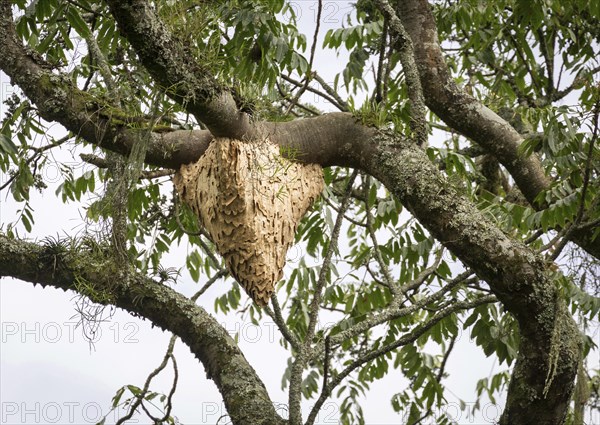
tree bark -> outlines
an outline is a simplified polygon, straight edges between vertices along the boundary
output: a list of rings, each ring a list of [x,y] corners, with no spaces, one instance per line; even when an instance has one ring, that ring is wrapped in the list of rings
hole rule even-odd
[[[128,40],[136,51],[143,65],[158,83],[167,88],[167,94],[178,103],[183,106],[200,121],[204,123],[215,137],[227,137],[241,139],[246,136],[251,136],[253,128],[248,115],[238,110],[231,93],[223,87],[186,47],[186,45],[175,38],[156,15],[153,6],[145,0],[132,0],[128,1],[110,0],[107,3],[120,31]]]
[[[415,57],[427,106],[449,126],[475,142],[496,158],[509,172],[520,190],[532,206],[538,210],[546,207],[543,202],[535,202],[538,195],[549,188],[551,181],[545,174],[540,162],[535,154],[525,158],[519,151],[519,146],[523,141],[523,137],[506,121],[458,86],[452,79],[438,40],[437,28],[428,0],[407,0],[398,2],[398,14],[413,43]],[[600,259],[600,238],[592,239],[590,232],[576,231],[571,234],[572,241],[596,258]]]
[[[31,283],[79,292],[93,301],[102,304],[110,303],[127,311],[132,314],[149,320],[154,324],[179,336],[205,368],[208,377],[214,381],[222,396],[228,413],[235,424],[282,425],[286,423],[277,413],[264,385],[235,342],[218,322],[202,308],[181,294],[140,274],[124,273],[111,255],[103,252],[101,246],[94,249],[68,248],[69,240],[61,244],[54,243],[38,244],[11,239],[0,233],[0,277],[9,276]]]
[[[543,260],[529,248],[505,235],[439,172],[423,151],[405,142],[400,142],[392,135],[383,135],[374,143],[379,147],[378,152],[364,160],[363,169],[384,183],[436,238],[487,282],[504,307],[516,317],[519,325],[521,340],[518,357],[508,390],[507,401],[500,423],[513,425],[537,423],[544,424],[562,424],[566,416],[573,388],[582,341],[575,322],[560,299],[552,277]]]
[[[159,82],[177,86],[174,97],[209,126],[211,132],[177,131],[149,135],[147,162],[172,168],[196,160],[214,136],[268,137],[282,146],[297,160],[358,168],[382,181],[430,232],[482,278],[518,321],[521,333],[521,347],[508,392],[507,404],[501,420],[503,424],[562,423],[566,414],[579,359],[580,337],[574,322],[559,299],[556,288],[543,260],[529,248],[504,234],[437,170],[423,151],[396,134],[390,134],[362,124],[350,114],[338,113],[284,123],[249,123],[231,105],[223,91],[187,59],[185,50],[174,41],[143,1],[108,2],[124,35],[129,38],[144,64]],[[219,387],[234,423],[280,423],[261,382],[228,336],[206,312],[168,288],[137,276],[135,284],[116,283],[114,303],[173,331],[184,340],[203,363]],[[514,156],[519,141],[514,130],[491,112],[453,88],[442,60],[437,54],[435,25],[422,8],[429,7],[425,0],[406,1],[405,25],[413,38],[425,93],[433,110],[449,116],[449,123],[476,140],[494,140],[487,148],[508,168],[531,201],[548,182],[535,159]],[[46,70],[40,60],[28,53],[15,35],[8,1],[1,1],[0,40],[5,54],[0,57],[0,66],[39,108],[42,118],[60,123],[89,142],[122,153],[128,153],[136,140],[148,132],[113,122],[111,115],[102,115],[89,95],[79,90],[67,80]],[[5,238],[0,239],[0,274],[67,289],[77,289],[73,282],[77,272],[103,289],[113,276],[104,270],[93,270],[68,262],[55,271],[44,247]],[[435,73],[440,73],[450,89],[438,93],[440,80]],[[443,97],[435,103],[430,99],[437,94]],[[426,73],[427,66],[431,67],[433,75]],[[472,127],[477,120],[481,121],[480,127]],[[229,119],[233,121],[231,129],[226,126]]]

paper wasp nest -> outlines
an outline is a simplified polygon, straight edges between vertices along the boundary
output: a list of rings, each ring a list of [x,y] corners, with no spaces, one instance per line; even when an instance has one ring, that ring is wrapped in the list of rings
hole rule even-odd
[[[198,162],[181,167],[175,178],[175,185],[181,197],[192,209],[210,235],[232,274],[257,304],[266,306],[273,292],[276,282],[281,279],[287,251],[294,241],[295,231],[300,220],[324,188],[322,170],[319,165],[294,163],[281,157],[279,147],[266,140],[259,142],[245,142],[224,138],[220,138],[213,141]]]

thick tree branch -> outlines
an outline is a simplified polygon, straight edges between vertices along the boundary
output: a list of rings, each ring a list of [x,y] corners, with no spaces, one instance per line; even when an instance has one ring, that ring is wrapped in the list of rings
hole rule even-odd
[[[208,377],[214,381],[222,395],[229,414],[234,424],[281,424],[286,423],[278,416],[263,384],[234,341],[220,324],[203,309],[179,293],[140,274],[128,273],[128,278],[118,278],[125,275],[114,262],[112,256],[103,254],[101,247],[89,250],[78,247],[71,249],[67,245],[51,244],[38,244],[12,239],[0,234],[0,277],[9,276],[46,287],[49,286],[65,290],[77,291],[95,302],[106,303],[108,298],[109,302],[135,315],[148,319],[154,324],[179,336],[205,367]]]
[[[107,4],[118,25],[120,31],[131,44],[137,53],[142,63],[156,81],[166,89],[167,94],[205,125],[215,137],[228,137],[240,139],[253,134],[253,127],[247,114],[239,111],[231,93],[218,83],[207,67],[201,64],[185,45],[174,37],[156,14],[155,7],[145,0],[107,0]]]
[[[449,72],[438,41],[437,28],[427,0],[409,0],[398,3],[399,16],[412,40],[416,59],[427,106],[451,127],[475,141],[495,156],[507,168],[526,197],[532,205],[538,193],[547,187],[549,183],[538,160],[534,156],[526,158],[518,154],[518,147],[523,138],[507,122],[456,85]]]
[[[400,55],[400,59],[406,80],[410,102],[410,112],[411,118],[410,125],[416,141],[419,146],[425,146],[428,138],[428,132],[426,116],[426,109],[420,80],[415,60],[412,42],[396,13],[387,0],[377,0],[376,4],[389,23],[389,27],[396,36],[394,46]]]
[[[58,122],[74,134],[90,143],[127,156],[138,139],[145,138],[147,145],[146,160],[148,164],[175,169],[182,165],[195,161],[203,154],[213,137],[209,130],[196,130],[155,131],[151,133],[136,121],[134,125],[123,124],[122,112],[114,108],[110,109],[98,103],[94,97],[74,86],[67,78],[53,73],[17,39],[11,17],[9,1],[1,1],[0,6],[0,44],[4,49],[4,54],[0,56],[0,67],[38,108],[41,117],[50,122]],[[349,113],[334,113],[318,117],[287,122],[269,122],[257,124],[255,134],[267,137],[284,148],[283,151],[295,160],[329,166],[336,165],[357,167],[361,156],[367,155],[371,147],[365,142],[375,133],[375,129],[360,125]]]
[[[521,346],[509,390],[507,406],[501,420],[502,424],[528,424],[534,419],[539,423],[562,423],[567,412],[576,372],[581,340],[575,323],[560,299],[553,281],[543,259],[521,243],[511,239],[480,213],[464,195],[448,182],[420,149],[382,133],[381,139],[376,144],[380,152],[366,159],[363,169],[382,181],[437,239],[488,283],[493,292],[518,321],[521,335]]]
[[[526,157],[519,153],[519,146],[523,140],[522,136],[507,122],[476,99],[458,87],[451,77],[439,43],[436,24],[427,0],[408,0],[398,2],[398,14],[413,43],[416,61],[427,106],[447,124],[452,128],[473,140],[497,158],[500,163],[507,169],[530,204],[539,209],[545,206],[536,203],[535,198],[543,191],[550,187],[550,181],[545,175],[543,168],[535,155]],[[573,241],[595,257],[600,259],[600,239],[592,240],[589,234],[582,232],[575,232],[572,236]]]

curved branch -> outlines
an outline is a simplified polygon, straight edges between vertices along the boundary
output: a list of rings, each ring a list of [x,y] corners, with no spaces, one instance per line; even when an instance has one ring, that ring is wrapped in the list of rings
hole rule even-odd
[[[159,421],[155,419],[155,422],[163,423],[170,415],[171,407],[172,409],[171,399],[176,389],[178,378],[178,371],[173,351],[177,337],[173,335],[170,340],[167,350],[160,365],[148,375],[141,392],[134,396],[135,400],[130,406],[129,404],[128,413],[118,420],[115,425],[121,425],[129,421],[141,406],[145,410],[149,417],[152,417],[144,407],[143,402],[149,391],[152,380],[166,368],[169,359],[172,360],[174,368],[174,380],[168,399],[166,412],[163,419]]]
[[[284,420],[277,414],[264,385],[235,342],[218,322],[202,308],[187,298],[166,286],[160,284],[145,276],[131,272],[124,278],[124,274],[108,255],[103,254],[101,248],[93,250],[75,249],[56,244],[38,244],[12,239],[0,234],[0,276],[9,276],[39,285],[80,292],[95,302],[104,304],[108,302],[133,314],[150,320],[154,324],[179,336],[204,366],[208,377],[214,381],[220,391],[229,414],[235,424],[285,424]],[[80,285],[83,280],[87,285]]]
[[[547,271],[544,260],[523,244],[510,238],[480,213],[464,195],[444,178],[422,150],[405,142],[399,142],[393,134],[382,134],[378,143],[379,153],[365,160],[364,169],[382,182],[442,244],[487,282],[496,296],[515,317],[519,323],[521,339],[519,354],[508,393],[506,409],[501,420],[502,424],[528,424],[533,418],[540,423],[561,423],[568,409],[581,346],[581,341],[576,324],[559,298],[551,273]],[[524,396],[523,391],[528,391],[529,396]]]
[[[449,72],[438,40],[437,29],[428,0],[409,0],[398,3],[399,16],[412,40],[418,69],[427,106],[451,127],[475,141],[498,159],[506,167],[529,202],[533,204],[537,194],[549,186],[549,180],[546,176],[538,160],[533,156],[525,158],[517,151],[522,138],[517,131],[504,120],[456,85]]]
[[[409,332],[394,342],[374,350],[353,361],[325,385],[319,397],[312,408],[305,425],[313,425],[317,415],[323,404],[332,393],[335,388],[351,373],[361,366],[402,346],[412,343],[435,325],[446,317],[458,311],[475,307],[483,304],[495,302],[495,296],[487,295],[478,298],[472,301],[460,301],[442,310],[437,313],[427,321],[418,325]]]
[[[121,33],[130,43],[137,53],[142,63],[156,81],[167,90],[167,94],[205,125],[215,137],[228,137],[241,139],[254,131],[247,114],[238,110],[232,94],[219,84],[207,67],[202,65],[183,43],[173,36],[156,14],[155,7],[145,0],[108,0],[107,3]]]
[[[550,179],[546,176],[538,158],[534,155],[526,157],[519,153],[519,147],[523,140],[522,136],[507,122],[476,99],[457,86],[447,66],[438,40],[437,28],[428,0],[407,0],[398,2],[398,16],[412,39],[415,57],[427,106],[447,124],[451,127],[477,143],[497,158],[500,163],[507,169],[530,204],[538,209],[545,207],[534,201],[538,195],[550,187]],[[594,240],[584,232],[575,232],[572,236],[572,240],[593,256],[600,259],[600,238]]]
[[[0,43],[3,47],[3,53],[0,57],[0,67],[38,108],[41,117],[50,122],[58,122],[75,135],[94,145],[125,155],[129,154],[138,139],[144,138],[147,145],[145,162],[149,164],[174,169],[199,159],[214,137],[209,130],[181,130],[148,132],[148,128],[139,128],[139,121],[134,125],[123,124],[123,113],[115,108],[108,109],[89,94],[79,89],[65,76],[53,74],[46,65],[18,40],[12,20],[10,2],[2,0],[0,4]],[[285,148],[284,152],[294,160],[330,166],[335,165],[357,167],[361,157],[371,149],[367,142],[376,130],[362,125],[348,113],[333,113],[313,118],[286,122],[271,122],[257,123],[254,128],[254,136],[268,137],[274,142]],[[112,118],[117,115],[118,120]]]

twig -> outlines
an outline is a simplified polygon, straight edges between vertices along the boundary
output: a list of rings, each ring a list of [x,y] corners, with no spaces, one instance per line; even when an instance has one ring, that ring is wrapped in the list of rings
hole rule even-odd
[[[389,284],[385,282],[380,280],[377,276],[375,272],[371,269],[370,263],[369,261],[365,263],[365,267],[367,271],[373,280],[373,282],[379,285],[388,288],[392,293],[392,290]]]
[[[279,93],[283,101],[290,103],[291,102],[290,95],[284,88],[279,81],[276,81],[276,85]],[[318,110],[312,109],[312,107],[307,106],[298,101],[297,100],[295,106],[309,113],[314,116],[320,115],[320,112]],[[290,111],[291,114],[294,114],[294,111]]]
[[[109,167],[109,163],[106,159],[96,155],[90,154],[80,154],[80,158],[85,162],[95,166],[99,168],[105,169]],[[141,171],[140,175],[140,179],[151,179],[173,175],[176,171],[172,169],[160,169],[158,170],[147,170]]]
[[[128,413],[117,421],[115,425],[121,425],[132,418],[133,415],[143,402],[145,396],[148,392],[151,382],[166,366],[170,358],[174,361],[173,352],[175,342],[177,338],[174,334],[170,340],[166,353],[161,363],[147,378],[141,392],[135,396],[136,400],[130,407]],[[169,404],[177,382],[177,368],[174,362],[175,374],[174,382],[169,399]]]
[[[430,267],[426,268],[417,275],[417,277],[404,285],[400,289],[403,294],[414,289],[418,287],[430,276],[435,273],[440,264],[443,257],[444,250],[443,246],[436,255],[434,262]],[[464,279],[459,279],[460,281]]]
[[[427,305],[440,299],[448,292],[465,281],[468,277],[472,275],[472,271],[468,270],[451,280],[442,288],[438,291],[413,303],[413,304],[407,307],[401,307],[401,298],[394,299],[386,309],[377,314],[371,316],[332,337],[332,343],[337,345],[348,339],[352,338],[374,327],[392,320],[411,314]],[[320,355],[320,351],[316,351],[315,356]],[[413,282],[419,281],[419,275]]]
[[[332,88],[315,70],[313,73],[313,77],[321,86],[329,96],[333,97],[336,101],[338,105],[338,109],[344,112],[350,111],[347,102],[342,99],[339,95],[337,91]]]
[[[205,253],[210,259],[216,269],[220,269],[220,264],[218,260],[212,251],[204,241],[202,238],[202,236],[210,240],[210,236],[205,229],[204,230],[201,226],[197,232],[193,232],[186,230],[181,221],[180,216],[179,197],[174,187],[173,193],[174,211],[175,218],[178,226],[181,231],[189,236],[198,236],[198,242],[202,249]]]
[[[323,366],[323,372],[322,389],[321,393],[326,390],[329,376],[330,350],[331,352],[331,342],[330,335],[327,335],[325,339],[325,356]]]
[[[448,359],[455,345],[457,337],[455,334],[450,341],[449,347],[444,354],[440,367],[436,376],[436,381],[440,384],[443,377]],[[425,414],[418,418],[410,424],[413,425],[420,424],[424,420],[431,415],[433,411],[431,407],[430,407]]]
[[[599,225],[600,225],[600,219],[596,219],[588,222],[583,223],[577,226],[576,225],[577,230],[583,230],[595,227]]]
[[[384,59],[385,55],[386,43],[388,35],[388,18],[384,16],[383,26],[380,43],[380,47],[378,63],[375,85],[375,100],[378,104],[384,101],[382,89],[383,89]]]
[[[371,184],[371,177],[367,176],[365,180],[364,187],[365,208],[366,222],[366,228],[373,244],[373,249],[375,256],[375,258],[383,275],[384,279],[393,296],[397,296],[401,295],[388,268],[383,259],[373,226],[373,218],[371,212],[371,206],[369,202],[369,192]]]
[[[78,2],[71,0],[67,0],[67,2],[74,6],[78,7],[85,11],[89,14],[96,15],[98,14],[98,12],[83,5]]]
[[[358,170],[354,170],[348,181],[345,195],[341,202],[340,211],[336,219],[330,240],[321,268],[319,275],[319,279],[314,290],[315,293],[310,307],[309,322],[306,338],[304,342],[306,346],[310,345],[315,332],[322,290],[324,288],[331,265],[331,261],[334,251],[337,251],[337,243],[344,217],[343,214],[348,207],[350,202],[350,195],[352,190],[352,186],[358,174]]]
[[[32,162],[36,161],[36,169],[37,167],[37,162],[40,158],[40,154],[46,151],[59,146],[69,141],[72,137],[71,135],[67,135],[60,139],[39,148],[31,147],[29,149],[33,149],[35,153],[30,156],[25,162],[26,165],[28,165]],[[16,179],[19,175],[19,171],[16,171],[4,184],[0,186],[0,191],[4,189]]]
[[[392,70],[393,66],[392,56],[394,52],[394,49],[390,42],[390,44],[386,57],[386,65],[385,74],[382,83],[383,87],[382,96],[384,100],[387,100],[387,97],[390,84],[389,83]]]
[[[600,110],[600,100],[596,102],[594,109],[593,122],[592,120],[593,128],[592,135],[589,146],[587,156],[582,187],[581,200],[575,221],[575,225],[581,222],[585,208],[585,201],[590,180],[592,167],[593,154],[595,145],[598,135],[598,130]]]
[[[562,99],[574,90],[579,88],[586,75],[593,75],[600,72],[600,66],[587,70],[583,69],[578,72],[573,81],[567,88],[554,92],[552,99],[552,101],[557,101]]]
[[[199,297],[206,292],[206,290],[210,288],[217,280],[223,277],[225,277],[229,274],[228,270],[224,269],[225,268],[220,268],[215,275],[214,275],[204,284],[202,288],[198,291],[191,297],[190,298],[192,301],[196,302]]]
[[[312,78],[312,72],[315,52],[318,39],[318,34],[320,29],[322,9],[323,5],[322,0],[318,0],[318,7],[316,21],[316,27],[314,32],[309,61],[307,75],[306,73],[304,84],[296,94],[294,98],[291,101],[285,113],[285,115],[289,114],[291,110],[302,95],[306,90]]]
[[[555,90],[554,79],[554,52],[555,32],[551,30],[550,34],[551,44],[549,50],[546,41],[546,34],[541,27],[536,32],[539,38],[539,43],[540,51],[544,59],[546,65],[547,79],[546,96],[548,99],[552,99]]]
[[[273,307],[273,310],[267,306],[264,307],[264,311],[270,316],[277,326],[285,340],[291,345],[292,349],[298,352],[300,349],[300,343],[294,334],[293,335],[286,324],[282,314],[281,308],[275,293],[271,298],[271,303]]]
[[[166,423],[171,414],[172,408],[172,398],[176,390],[178,379],[178,369],[176,360],[174,355],[171,354],[169,357],[173,365],[174,373],[174,377],[170,392],[167,397],[166,405],[166,409],[164,414],[160,419],[152,415],[145,406],[142,401],[141,407],[147,415],[147,416],[153,420],[155,424],[161,424]]]
[[[538,230],[533,234],[526,239],[524,241],[525,244],[528,245],[532,243],[540,237],[545,233],[542,229]]]
[[[112,98],[112,102],[116,105],[120,104],[119,97],[119,92],[117,88],[111,72],[110,67],[105,57],[97,43],[97,42],[90,29],[90,36],[86,38],[86,42],[90,55],[97,61],[98,69],[106,85],[108,92]]]
[[[539,84],[539,75],[532,69],[520,46],[521,46],[514,37],[510,30],[506,28],[505,34],[507,38],[511,43],[516,53],[527,71],[531,77],[532,82],[534,87],[541,96],[543,96],[541,88]]]
[[[334,210],[339,213],[340,212],[340,208],[333,203],[330,199],[325,196],[321,197],[327,204],[329,206]],[[365,227],[366,225],[350,217],[345,214],[344,213],[344,218],[350,222],[356,225],[361,227]]]
[[[308,91],[316,94],[326,100],[339,109],[344,112],[347,112],[348,109],[344,107],[336,101],[334,97],[329,96],[328,94],[321,91],[309,85],[308,85],[306,89]],[[281,75],[282,79],[290,83],[299,87],[303,87],[303,83],[296,80],[290,77],[285,75]],[[313,73],[313,78],[318,81],[318,77],[316,73]]]
[[[577,214],[573,223],[566,229],[563,240],[557,246],[552,254],[548,259],[550,262],[556,260],[570,239],[572,234],[577,230],[578,224],[582,221],[585,210],[585,201],[591,175],[592,163],[594,148],[596,140],[598,136],[598,132],[600,109],[600,100],[598,100],[594,106],[593,125],[593,129],[588,151],[582,187],[581,198]]]
[[[290,424],[295,425],[300,425],[302,421],[301,412],[301,395],[302,373],[308,359],[316,329],[319,308],[321,303],[322,292],[326,282],[330,269],[332,256],[337,247],[337,242],[343,220],[343,213],[348,207],[353,184],[358,174],[358,170],[354,170],[348,181],[346,189],[346,194],[342,201],[330,239],[319,274],[319,278],[315,286],[313,298],[309,307],[309,320],[305,337],[304,342],[301,346],[291,367],[289,399],[290,415]]]
[[[469,302],[465,301],[457,302],[452,306],[441,310],[428,321],[418,325],[408,334],[400,338],[395,342],[372,351],[354,361],[328,383],[326,391],[322,392],[319,398],[314,405],[305,424],[310,425],[313,424],[320,409],[333,390],[338,385],[352,372],[364,364],[398,348],[413,342],[447,316],[460,310],[470,309],[487,303],[496,302],[496,296],[486,295]]]

